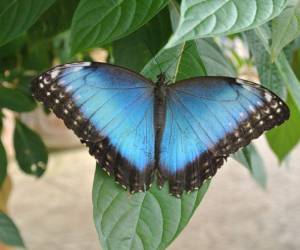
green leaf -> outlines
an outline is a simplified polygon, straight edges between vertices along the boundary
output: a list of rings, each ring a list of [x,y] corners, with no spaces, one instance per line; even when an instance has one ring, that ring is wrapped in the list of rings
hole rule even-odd
[[[20,51],[21,47],[24,45],[25,41],[26,41],[25,36],[21,36],[0,47],[0,58],[2,59],[6,57],[12,57],[16,56],[16,53]],[[1,62],[2,64],[2,61]]]
[[[33,42],[43,39],[55,36],[56,35],[69,29],[71,25],[73,15],[78,4],[80,0],[59,0],[54,3],[39,19],[33,26],[29,29],[28,34]]]
[[[138,72],[142,69],[151,58],[164,46],[172,32],[170,21],[169,13],[167,8],[165,8],[148,23],[130,35],[116,41],[112,43],[113,51],[113,62],[114,64],[126,67]]]
[[[47,150],[43,142],[39,136],[35,132],[30,129],[24,124],[17,119],[14,134],[14,139],[13,137],[16,158],[18,163],[20,167],[25,173],[33,175],[40,177],[45,171],[48,159],[48,155]]]
[[[168,0],[157,0],[153,1],[145,0],[85,0],[81,0],[79,5],[75,12],[72,23],[71,34],[71,45],[73,54],[80,51],[90,48],[106,44],[110,42],[125,36],[133,32],[146,23],[162,9],[168,2]]]
[[[167,185],[160,191],[154,184],[148,192],[130,195],[119,186],[113,182],[112,178],[108,176],[97,166],[95,175],[93,191],[94,220],[103,249],[108,250],[120,249],[124,250],[128,249],[133,250],[146,249],[144,250],[161,249],[165,249],[175,238],[179,234],[190,219],[193,213],[201,201],[208,188],[208,182],[202,186],[198,192],[194,192],[190,194],[184,194],[180,200],[169,195]]]
[[[46,0],[42,1],[38,0],[15,0],[11,1],[0,1],[0,46],[19,36],[25,33],[26,30],[35,23],[39,16],[55,2],[55,0]]]
[[[23,52],[23,64],[22,66],[27,69],[31,69],[37,71],[42,71],[47,69],[51,67],[52,65],[52,58],[53,60],[51,53],[51,43],[42,41],[44,42],[41,42],[35,43],[31,46],[29,45],[26,50],[26,52]]]
[[[181,7],[181,13],[179,25],[176,31],[168,43],[166,47],[171,47],[185,41],[197,38],[214,36],[219,35],[232,34],[256,27],[270,20],[280,14],[284,8],[287,0],[247,0],[249,1],[231,0],[224,1],[222,0],[182,0]]]
[[[284,53],[282,51],[275,61],[276,66],[281,77],[293,100],[296,104],[300,112],[300,84],[295,74]],[[256,34],[265,48],[268,53],[271,54],[271,52],[269,44],[270,35],[268,34],[270,33],[268,27],[265,25],[255,29]]]
[[[299,111],[300,111],[300,85],[299,81],[296,76],[284,53],[281,53],[275,62],[277,67],[286,86],[293,99],[293,100],[296,104]]]
[[[262,188],[266,188],[267,177],[265,167],[262,159],[258,152],[253,144],[251,144],[246,147],[242,149],[235,153],[233,158],[235,159],[244,165],[249,171],[254,179]]]
[[[290,6],[286,9],[276,18],[272,21],[272,45],[271,49],[272,61],[276,58],[284,47],[300,35],[300,1],[298,0],[295,4]]]
[[[0,87],[0,107],[8,108],[9,109],[18,112],[25,112],[32,111],[36,106],[36,104],[32,97],[27,95],[19,89],[11,88]]]
[[[244,33],[249,47],[254,59],[256,68],[257,68],[261,84],[271,90],[279,96],[284,100],[286,99],[287,93],[285,85],[283,84],[283,80],[279,71],[275,63],[272,63],[271,56],[266,50],[260,39],[254,31],[248,31]]]
[[[10,218],[2,212],[0,212],[0,242],[1,242],[7,245],[12,246],[21,247],[25,247],[25,246],[22,239],[20,234],[19,231],[16,226]]]
[[[198,53],[197,48],[195,42],[191,41],[191,42],[184,43],[167,50],[163,49],[145,66],[141,73],[156,82],[157,76],[162,72],[166,74],[167,78],[173,82],[183,79],[189,78],[197,76],[206,75],[206,72],[200,57]]]
[[[2,143],[1,138],[0,141],[0,190],[1,188],[1,187],[6,177],[7,173],[7,163],[8,165],[7,159],[6,152],[3,144]]]
[[[296,105],[293,101],[290,95],[287,100],[287,103],[290,109],[290,119],[282,125],[278,127],[273,129],[266,134],[267,140],[270,146],[273,151],[278,157],[279,161],[283,161],[286,157],[299,142],[300,140],[300,129],[296,129],[300,127],[300,113]]]
[[[293,70],[295,73],[297,78],[300,79],[300,49],[298,49],[293,55],[293,59],[292,66]]]
[[[221,75],[224,76],[236,77],[236,71],[233,65],[223,54],[221,50],[213,39],[209,38],[207,39],[198,39],[197,38],[196,43],[198,50],[198,52],[205,67],[208,76],[219,76]]]

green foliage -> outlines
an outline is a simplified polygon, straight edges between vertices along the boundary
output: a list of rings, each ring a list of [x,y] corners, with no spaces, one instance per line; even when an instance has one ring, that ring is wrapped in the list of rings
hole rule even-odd
[[[35,23],[38,18],[47,8],[53,4],[55,0],[46,0],[42,1],[38,0],[20,0],[18,1],[0,1],[0,22],[1,26],[0,39],[0,45],[2,45],[21,35],[34,23]]]
[[[154,1],[144,0],[117,1],[111,0],[104,1],[92,0],[81,0],[79,5],[75,12],[72,23],[72,40],[71,38],[72,50],[74,53],[93,47],[103,45],[127,35],[133,32],[147,22],[167,4],[168,0],[158,0]]]
[[[19,232],[17,228],[11,219],[6,215],[0,211],[0,243],[3,243],[7,245],[19,247],[25,247],[23,241]]]
[[[145,249],[164,249],[171,243],[187,224],[195,210],[201,201],[208,188],[208,182],[202,186],[200,190],[189,194],[185,194],[180,200],[169,195],[167,185],[161,191],[154,184],[148,192],[141,193],[131,196],[118,185],[111,181],[111,178],[104,173],[99,166],[96,169],[93,191],[94,217],[95,223],[103,249],[130,249],[134,250]]]
[[[30,129],[24,124],[17,119],[14,134],[14,139],[13,137],[15,151],[16,159],[20,167],[25,173],[33,175],[40,177],[44,173],[48,158],[47,150],[43,142],[39,136],[35,132]]]
[[[32,98],[24,93],[18,89],[7,88],[5,87],[0,87],[0,107],[7,108],[17,112],[25,112],[32,111],[36,106],[36,104]]]
[[[107,49],[110,62],[139,72],[154,81],[160,72],[165,72],[171,82],[196,76],[212,75],[237,76],[240,66],[256,66],[261,83],[286,100],[291,110],[291,119],[283,125],[268,132],[266,137],[271,148],[281,163],[300,141],[300,131],[294,128],[300,127],[300,82],[300,49],[299,0],[251,0],[247,1],[231,0],[115,0],[59,0],[31,1],[19,0],[17,1],[0,1],[0,132],[2,127],[3,108],[16,112],[29,112],[37,108],[29,89],[29,83],[34,76],[59,62],[64,63],[77,60],[91,60],[90,51],[101,46]],[[103,249],[142,249],[165,249],[178,235],[187,224],[208,189],[208,182],[197,192],[186,194],[179,200],[168,195],[167,186],[159,191],[155,185],[147,192],[131,196],[117,185],[97,167],[95,175],[93,193],[94,219]],[[17,161],[22,171],[28,174],[39,177],[44,173],[48,158],[46,147],[39,136],[17,119],[14,134],[14,145]],[[252,144],[232,156],[243,164],[258,184],[265,188],[267,178],[263,162],[263,158]],[[0,241],[10,245],[24,246],[18,231],[10,219],[5,214],[0,214]],[[238,53],[231,57],[227,53],[235,50],[227,44],[232,44],[238,36],[250,50],[250,58],[244,59]],[[0,187],[7,174],[7,163],[6,150],[0,140]]]
[[[283,48],[292,41],[297,38],[300,34],[300,1],[296,0],[293,4],[284,10],[279,17],[275,18],[272,22],[272,45],[271,49],[272,59],[274,60],[280,53]]]
[[[124,66],[133,70],[139,72],[154,55],[163,47],[165,42],[171,34],[171,25],[170,20],[169,13],[167,8],[158,13],[151,21],[147,23],[141,28],[132,34],[121,39],[117,40],[112,43],[112,51],[113,63],[117,65]]]
[[[180,21],[178,27],[167,46],[173,46],[184,41],[204,37],[209,37],[217,35],[232,34],[253,28],[262,24],[273,18],[281,13],[285,6],[287,0],[250,0],[246,1],[232,0],[225,1],[219,0],[210,1],[188,0],[182,0]]]

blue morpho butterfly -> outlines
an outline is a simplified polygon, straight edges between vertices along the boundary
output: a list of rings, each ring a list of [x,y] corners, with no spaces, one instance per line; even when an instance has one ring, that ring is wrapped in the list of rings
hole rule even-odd
[[[169,181],[169,192],[177,197],[181,195],[183,191],[192,191],[199,188],[205,180],[215,175],[217,170],[228,156],[247,144],[253,139],[261,135],[264,131],[282,123],[289,118],[289,110],[286,104],[276,95],[262,86],[244,80],[226,77],[198,77],[177,82],[173,84],[167,85],[164,75],[160,74],[155,84],[141,75],[124,68],[104,63],[88,62],[80,62],[57,66],[34,79],[32,83],[32,91],[37,100],[41,101],[59,117],[65,122],[66,126],[74,131],[89,148],[89,153],[96,158],[100,166],[118,182],[132,193],[144,191],[150,187],[155,175],[160,186],[167,180]]]

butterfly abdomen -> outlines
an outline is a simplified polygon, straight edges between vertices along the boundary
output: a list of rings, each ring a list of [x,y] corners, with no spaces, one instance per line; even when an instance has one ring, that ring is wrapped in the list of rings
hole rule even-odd
[[[160,153],[160,147],[162,135],[164,129],[166,116],[166,87],[162,84],[157,84],[154,90],[154,118],[155,138],[155,166],[157,167],[160,161],[159,157]]]

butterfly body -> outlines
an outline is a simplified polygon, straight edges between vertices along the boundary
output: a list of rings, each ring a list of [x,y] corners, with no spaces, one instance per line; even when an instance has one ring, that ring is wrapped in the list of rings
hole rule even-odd
[[[181,195],[184,190],[192,191],[200,187],[205,180],[213,176],[228,156],[247,144],[266,130],[280,124],[289,117],[289,109],[280,98],[270,91],[258,85],[242,80],[225,77],[199,77],[181,81],[174,84],[168,84],[163,74],[159,75],[156,84],[142,76],[124,68],[108,64],[83,62],[58,66],[44,73],[35,79],[32,84],[32,90],[35,97],[41,101],[59,117],[63,119],[67,127],[73,130],[78,137],[89,147],[90,154],[96,158],[100,166],[111,175],[124,187],[132,192],[144,191],[149,188],[156,173],[158,185],[163,185],[164,181],[169,181],[170,193],[177,196]]]

